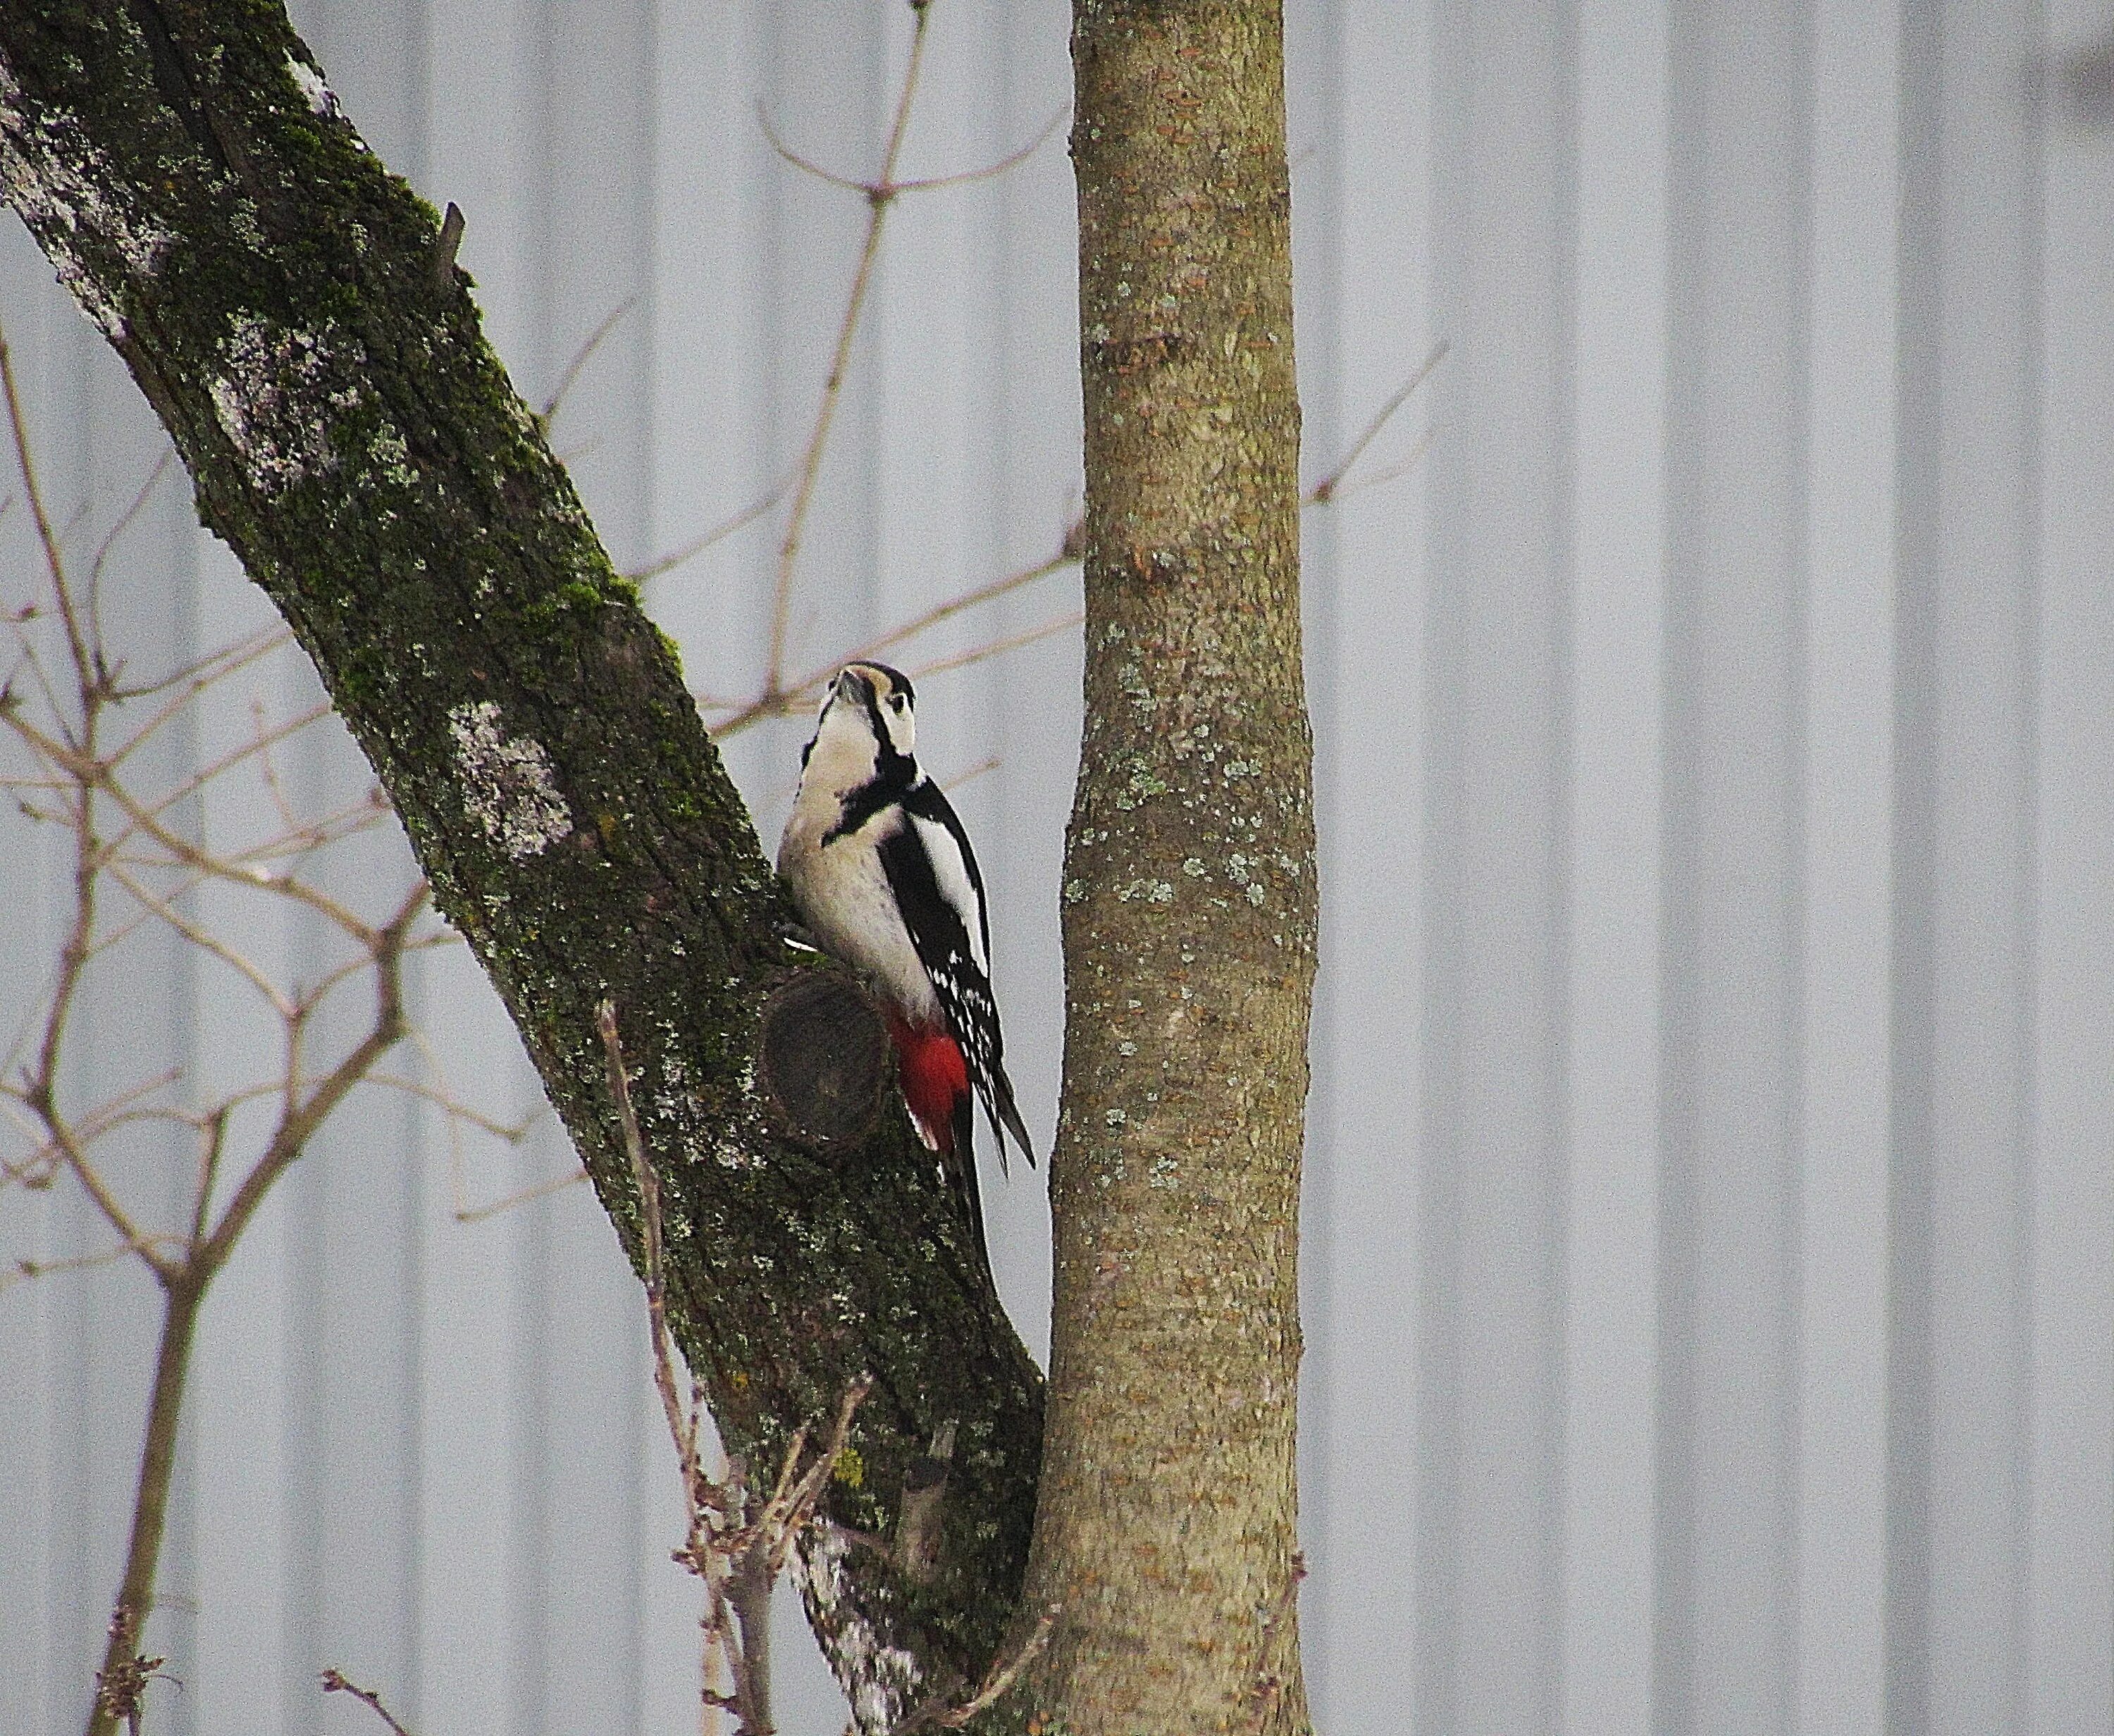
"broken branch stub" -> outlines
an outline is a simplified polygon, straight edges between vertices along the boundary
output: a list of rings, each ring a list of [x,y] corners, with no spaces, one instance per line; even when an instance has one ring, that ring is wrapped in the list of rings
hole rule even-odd
[[[759,1043],[759,1076],[769,1104],[789,1137],[818,1152],[858,1146],[871,1134],[890,1079],[890,1044],[884,1021],[871,998],[852,979],[832,970],[803,972],[771,994],[762,1013]]]
[[[957,1423],[951,1419],[939,1426],[928,1453],[913,1460],[904,1476],[895,1550],[897,1568],[913,1583],[928,1585],[936,1575],[941,1531],[942,1508],[949,1478]]]

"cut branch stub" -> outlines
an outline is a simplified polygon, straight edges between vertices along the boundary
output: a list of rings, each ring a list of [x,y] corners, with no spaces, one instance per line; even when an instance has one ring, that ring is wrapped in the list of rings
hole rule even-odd
[[[854,980],[836,971],[805,971],[779,988],[766,1000],[760,1021],[759,1076],[769,1103],[790,1137],[819,1152],[862,1145],[873,1129],[889,1082],[890,1044],[883,1020],[871,998]]]
[[[898,1569],[915,1583],[927,1584],[936,1577],[940,1544],[941,1511],[950,1474],[956,1426],[950,1419],[936,1430],[930,1452],[913,1460],[904,1475],[895,1550]]]

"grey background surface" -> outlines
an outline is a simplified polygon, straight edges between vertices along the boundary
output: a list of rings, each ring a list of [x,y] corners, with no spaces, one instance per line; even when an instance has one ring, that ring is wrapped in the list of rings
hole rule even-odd
[[[1452,353],[1361,469],[1415,468],[1308,514],[1306,582],[1328,907],[1305,1227],[1304,1616],[1316,1709],[1329,1732],[2103,1736],[2114,1724],[2114,16],[2100,3],[1343,0],[1292,7],[1289,76],[1307,474],[1319,477],[1439,339]],[[679,1529],[635,1288],[583,1189],[461,1224],[446,1137],[432,1113],[379,1096],[284,1186],[209,1304],[153,1639],[182,1680],[151,1725],[221,1735],[364,1728],[364,1711],[315,1690],[325,1665],[378,1687],[421,1736],[689,1728],[695,1606],[666,1556]],[[307,0],[296,18],[366,137],[432,199],[459,202],[489,331],[533,400],[613,310],[626,309],[565,401],[556,435],[620,564],[640,564],[756,500],[799,450],[856,252],[863,206],[776,160],[757,116],[831,167],[871,173],[909,28],[902,5],[680,0]],[[925,605],[1051,551],[1079,491],[1070,176],[1058,141],[1004,178],[904,200],[895,216],[808,541],[798,660],[822,660]],[[121,1551],[155,1313],[140,1275],[112,1268],[0,1294],[0,1733],[77,1728]],[[1016,1081],[1039,1137],[1052,1126],[1058,1056],[1057,872],[1076,750],[1078,648],[1064,636],[923,685],[926,756],[959,795],[986,867]],[[106,524],[161,448],[131,385],[15,225],[0,237],[0,298],[57,517]],[[905,173],[973,167],[1029,139],[1068,98],[1062,6],[940,0]],[[113,622],[143,655],[211,644],[263,613],[169,480],[112,574]],[[254,1040],[195,966],[168,957],[94,1007],[80,1090],[156,1061],[230,1078]],[[734,692],[759,664],[776,536],[762,522],[653,587],[701,690]],[[451,1077],[509,1113],[536,1096],[492,998],[459,957],[423,969],[419,1014]],[[50,957],[64,866],[49,839],[7,822],[0,988],[11,1024]],[[986,1183],[1003,1291],[1031,1343],[1046,1341],[1047,1217],[1036,1176]],[[52,1259],[100,1245],[77,1200],[0,1195],[0,1254]],[[903,660],[940,659],[1076,606],[1068,577],[938,630]],[[730,757],[771,837],[791,791],[798,724],[744,736]],[[471,1149],[463,1185],[485,1200],[566,1167],[547,1123],[519,1157]],[[785,1645],[782,1726],[834,1731],[841,1715],[818,1664]],[[309,794],[358,787],[341,739],[299,765]],[[20,512],[0,519],[8,604],[31,573]],[[241,724],[245,692],[169,751],[201,754]],[[141,1149],[123,1177],[146,1200],[181,1159]],[[253,939],[297,967],[308,939],[291,927]]]

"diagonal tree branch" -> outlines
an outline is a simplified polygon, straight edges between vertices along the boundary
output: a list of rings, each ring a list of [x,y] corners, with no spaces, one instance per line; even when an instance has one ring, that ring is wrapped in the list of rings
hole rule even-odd
[[[876,1380],[853,1429],[864,1475],[858,1489],[835,1483],[794,1565],[819,1633],[867,1729],[986,1672],[1019,1595],[1041,1446],[1041,1381],[991,1294],[931,1165],[885,1088],[872,1044],[802,1045],[814,1006],[832,1000],[844,1032],[879,1030],[858,995],[787,939],[789,916],[745,811],[702,729],[670,649],[612,569],[566,478],[482,336],[468,281],[449,260],[435,213],[385,170],[319,89],[313,60],[277,7],[244,0],[144,0],[137,6],[0,9],[0,185],[159,413],[195,484],[199,510],[287,618],[404,820],[441,911],[468,939],[501,992],[629,1254],[639,1259],[638,1210],[593,1027],[596,1002],[620,1005],[640,1121],[666,1172],[667,1313],[730,1449],[753,1464],[778,1463],[803,1419],[828,1410],[863,1370]],[[936,1576],[913,1584],[882,1551],[844,1550],[842,1536],[889,1530],[908,1469],[945,1418],[962,1434]],[[815,1072],[863,1068],[864,1096]],[[817,1117],[822,1100],[866,1107],[849,1119]]]

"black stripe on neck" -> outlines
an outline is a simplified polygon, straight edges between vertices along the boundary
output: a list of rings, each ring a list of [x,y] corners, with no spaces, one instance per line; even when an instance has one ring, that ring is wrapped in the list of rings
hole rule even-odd
[[[876,775],[842,797],[840,818],[821,839],[822,847],[857,830],[887,807],[904,799],[921,780],[914,758],[895,752],[882,737]]]

